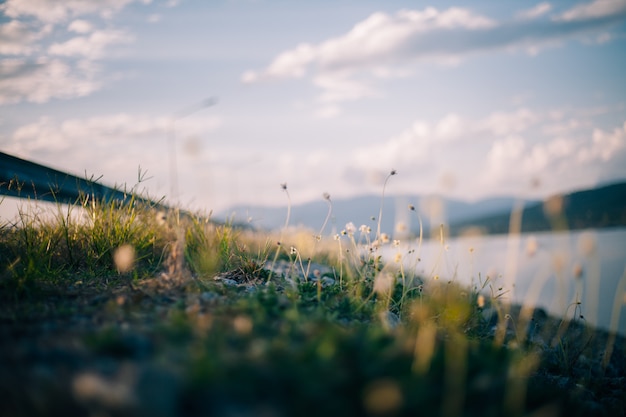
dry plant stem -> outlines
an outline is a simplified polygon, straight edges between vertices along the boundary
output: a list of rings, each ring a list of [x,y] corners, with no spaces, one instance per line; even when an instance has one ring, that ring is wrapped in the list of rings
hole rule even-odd
[[[396,171],[392,170],[387,176],[384,182],[382,192],[381,202],[380,206],[377,227],[377,231],[376,238],[380,243],[381,235],[381,226],[383,210],[385,193],[386,186],[388,181],[391,177],[391,176],[396,175]]]
[[[440,249],[430,274],[431,278],[435,278],[437,279],[439,275],[435,273],[436,269],[439,268],[443,255],[445,247],[444,230],[444,226],[442,223],[439,228],[439,231]]]
[[[614,347],[619,321],[621,308],[623,304],[623,299],[626,295],[626,267],[617,286],[613,303],[610,326],[610,332],[603,358],[602,365],[604,370],[608,366]]]
[[[279,240],[278,240],[274,258],[272,263],[272,267],[268,276],[267,282],[269,282],[272,278],[276,262],[277,262],[283,240],[284,234],[289,224],[291,208],[291,202],[289,193],[287,187],[287,183],[282,183],[281,186],[282,189],[286,194],[288,200],[286,220],[282,230],[281,231]]]
[[[321,227],[319,232],[317,236],[321,238],[321,237],[326,226],[331,216],[332,212],[332,203],[329,196],[325,194],[325,200],[327,201],[328,205],[328,211],[326,217],[322,226]]]
[[[506,279],[505,283],[511,292],[511,297],[513,300],[513,285],[517,271],[517,265],[521,230],[524,202],[518,199],[515,203],[511,213],[509,226],[508,246],[505,275]],[[504,323],[504,316],[510,312],[510,307],[507,303],[505,306],[505,314],[501,315],[498,325],[494,341],[496,346],[501,346],[506,335],[506,323]]]

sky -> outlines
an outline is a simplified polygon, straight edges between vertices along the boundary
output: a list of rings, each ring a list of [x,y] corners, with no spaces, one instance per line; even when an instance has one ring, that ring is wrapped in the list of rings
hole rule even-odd
[[[387,173],[397,171],[387,184],[387,194],[438,194],[470,201],[492,196],[539,197],[626,180],[626,0],[563,1],[543,2],[478,1],[258,0],[7,0],[0,3],[0,151],[113,185],[127,185],[191,209],[219,212],[239,204],[283,206],[287,203],[281,185],[286,182],[292,204],[321,199],[325,191],[334,199],[380,193]]]

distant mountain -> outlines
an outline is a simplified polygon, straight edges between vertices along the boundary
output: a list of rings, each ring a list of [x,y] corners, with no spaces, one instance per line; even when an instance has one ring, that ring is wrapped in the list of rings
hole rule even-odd
[[[398,195],[385,197],[380,231],[396,236],[408,233],[417,234],[419,230],[418,214],[421,219],[425,236],[436,233],[441,224],[445,224],[450,235],[457,235],[469,227],[477,227],[487,234],[508,233],[510,216],[517,199],[513,197],[490,198],[471,203],[437,196]],[[529,232],[553,230],[626,226],[626,183],[619,183],[553,197],[544,201],[524,201],[522,216],[522,232]],[[348,222],[352,222],[358,227],[363,224],[376,230],[381,201],[381,197],[371,195],[332,201],[332,215],[324,230],[324,234],[336,233],[342,230]],[[240,205],[216,215],[217,220],[229,219],[238,224],[246,224],[259,229],[274,230],[284,227],[288,207],[246,206]],[[317,232],[321,227],[328,212],[328,202],[321,200],[291,207],[289,225],[305,227]],[[549,216],[546,208],[551,204],[555,213]],[[415,206],[415,212],[409,210],[408,205]],[[561,211],[556,210],[560,203]],[[404,227],[398,228],[399,223]]]
[[[537,202],[533,204],[526,204],[522,212],[521,232],[531,232],[553,230],[570,230],[588,228],[598,228],[622,226],[626,226],[626,183],[617,183],[596,188],[548,198],[543,202]],[[469,227],[478,227],[486,233],[492,234],[509,232],[510,211],[492,215],[485,215],[475,218],[451,223],[450,232],[454,235]]]
[[[418,213],[421,218],[425,234],[431,229],[431,223],[436,229],[442,224],[462,223],[478,217],[510,212],[515,201],[512,197],[491,198],[472,203],[435,196],[421,196],[399,195],[397,196],[386,196],[384,201],[381,231],[394,235],[398,234],[397,228],[399,224],[404,225],[405,235],[408,230],[418,234],[419,228]],[[340,232],[348,222],[353,222],[358,227],[363,224],[367,225],[376,230],[382,197],[370,195],[332,201],[332,215],[324,231],[325,234]],[[241,205],[217,214],[217,219],[231,218],[235,223],[248,223],[257,228],[270,230],[282,228],[286,222],[287,206],[281,207],[247,206]],[[320,200],[291,207],[289,226],[301,226],[316,230],[320,230],[328,211],[328,203],[321,198]],[[409,204],[415,207],[415,212],[409,210]]]

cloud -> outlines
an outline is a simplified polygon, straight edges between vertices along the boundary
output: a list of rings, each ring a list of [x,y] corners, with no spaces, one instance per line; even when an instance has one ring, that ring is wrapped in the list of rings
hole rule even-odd
[[[552,10],[552,4],[545,2],[537,5],[530,9],[518,12],[517,17],[521,19],[534,19],[540,16],[544,15],[548,12]]]
[[[79,19],[73,21],[68,25],[67,29],[68,31],[77,33],[81,34],[85,34],[90,32],[93,31],[93,25],[89,22],[85,20]]]
[[[50,33],[51,26],[45,26],[36,30],[28,23],[13,20],[0,25],[0,55],[31,55],[39,50],[40,48],[34,43]]]
[[[53,98],[67,99],[85,96],[92,93],[100,88],[100,82],[96,80],[97,70],[89,62],[81,61],[74,63],[68,63],[58,59],[41,58],[36,60],[14,59],[5,59],[0,62],[0,105],[27,101],[37,103],[44,103]]]
[[[77,56],[86,57],[92,59],[98,59],[103,57],[105,49],[110,45],[122,43],[128,43],[133,41],[133,37],[126,32],[117,30],[103,30],[101,31],[95,31],[88,36],[79,36],[62,43],[54,43],[47,49],[50,55],[66,56],[68,57]]]
[[[89,142],[96,142],[108,145],[124,143],[125,144],[142,139],[151,139],[165,141],[172,127],[172,117],[153,117],[146,115],[137,115],[125,113],[120,113],[80,119],[69,119],[60,121],[47,117],[40,118],[37,122],[20,127],[13,133],[10,147],[13,152],[23,154],[31,152],[41,152],[85,146],[85,138],[89,138]],[[175,125],[177,137],[183,137],[191,135],[200,135],[217,129],[222,123],[220,119],[216,117],[185,119],[177,120]]]
[[[77,118],[60,120],[52,117],[43,117],[35,122],[19,127],[8,136],[0,139],[0,145],[4,151],[20,157],[43,162],[78,175],[88,175],[103,176],[103,181],[108,184],[136,184],[138,167],[155,177],[153,192],[166,193],[169,170],[169,155],[168,138],[172,131],[172,118],[165,116],[154,117],[146,114],[117,113],[86,118]],[[192,178],[206,163],[208,151],[203,148],[204,138],[208,137],[223,124],[218,116],[180,119],[176,121],[175,134],[181,177]],[[193,155],[185,152],[191,148]],[[56,161],[63,161],[62,167]]]
[[[475,120],[451,112],[435,121],[418,120],[398,135],[379,143],[363,146],[345,161],[343,179],[352,186],[363,186],[364,180],[394,168],[401,173],[394,181],[396,191],[410,193],[450,193],[462,198],[477,198],[490,195],[540,192],[546,194],[587,185],[606,177],[626,177],[626,123],[612,130],[594,129],[604,113],[591,110],[563,110],[541,113],[521,108],[506,112],[497,111]],[[530,183],[539,178],[543,185],[541,190],[531,190]],[[448,185],[442,183],[445,178]]]
[[[7,0],[4,4],[0,5],[0,10],[7,16],[11,18],[33,17],[41,22],[52,23],[59,23],[78,16],[89,14],[95,14],[105,18],[109,18],[129,4],[138,0],[69,0],[59,1],[37,0]],[[139,0],[142,4],[147,4],[151,2],[150,0]]]
[[[101,19],[108,19],[133,2],[148,4],[151,0],[76,0],[58,1],[36,0],[8,0],[0,5],[0,12],[8,22],[0,25],[0,105],[16,103],[23,101],[41,103],[54,99],[69,99],[88,95],[100,89],[106,81],[101,66],[97,61],[105,57],[110,47],[114,45],[132,42],[134,37],[129,32],[113,28],[111,24],[107,24],[107,29],[98,30],[93,23],[80,17],[93,14]]]
[[[574,7],[552,17],[548,16],[552,9],[550,3],[541,3],[530,9],[519,12],[515,17],[508,20],[497,20],[466,9],[457,7],[441,10],[431,7],[421,10],[401,10],[393,14],[378,12],[372,14],[343,35],[325,40],[317,44],[301,43],[294,48],[279,53],[264,70],[247,70],[241,77],[242,82],[252,83],[275,79],[308,78],[322,91],[316,100],[328,103],[359,99],[378,95],[371,85],[382,74],[387,77],[411,75],[413,67],[421,63],[459,64],[473,54],[500,51],[524,51],[535,55],[544,47],[556,45],[560,41],[595,33],[605,41],[610,38],[606,31],[611,25],[626,20],[626,0],[598,0]]]
[[[575,21],[579,22],[583,21],[604,20],[623,20],[626,13],[626,1],[622,0],[594,0],[592,2],[578,5],[556,17],[555,20],[569,22]]]

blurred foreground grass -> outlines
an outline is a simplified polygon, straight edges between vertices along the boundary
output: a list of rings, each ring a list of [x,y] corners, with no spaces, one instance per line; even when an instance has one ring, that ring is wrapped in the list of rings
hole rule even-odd
[[[501,303],[498,293],[490,293],[488,281],[469,289],[443,280],[425,280],[397,263],[381,259],[379,248],[392,244],[383,232],[347,227],[333,238],[314,232],[286,228],[278,236],[210,221],[210,215],[181,215],[175,210],[166,213],[138,203],[124,205],[84,198],[74,206],[58,206],[53,210],[29,209],[0,227],[0,391],[6,394],[0,405],[0,414],[8,416],[63,415],[229,416],[386,415],[497,416],[626,415],[625,347],[623,338],[593,329],[581,322],[551,318],[541,311],[520,314],[519,308]]]

